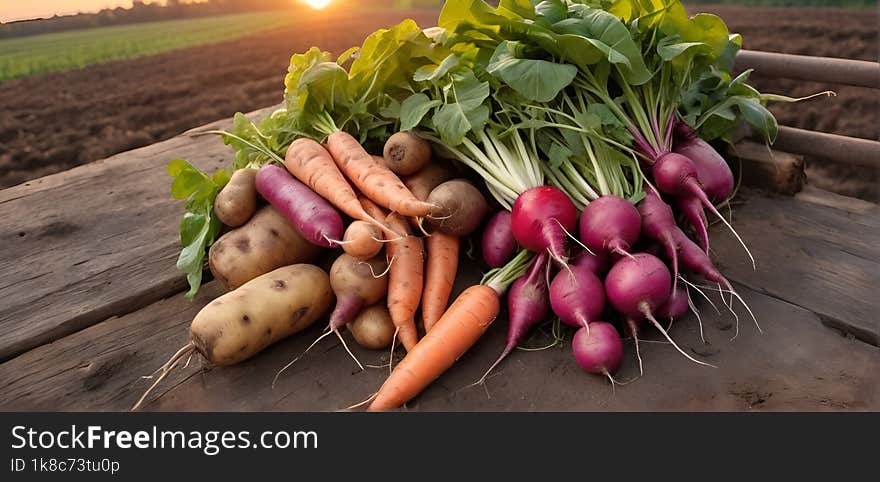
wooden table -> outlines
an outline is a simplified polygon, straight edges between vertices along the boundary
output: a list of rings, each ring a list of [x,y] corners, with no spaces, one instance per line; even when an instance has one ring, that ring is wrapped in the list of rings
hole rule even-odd
[[[740,306],[740,333],[734,341],[734,317],[727,311],[717,315],[706,302],[699,303],[707,344],[702,343],[694,315],[676,321],[671,333],[681,346],[720,368],[709,368],[689,362],[666,343],[642,342],[645,375],[634,383],[613,390],[606,380],[585,374],[575,365],[567,343],[539,352],[516,351],[484,386],[470,387],[502,348],[506,326],[503,316],[462,360],[405,409],[434,411],[751,410],[880,410],[880,239],[880,206],[809,188],[792,198],[745,190],[737,199],[732,221],[758,260],[756,272],[734,239],[717,226],[712,229],[713,251],[722,254],[719,265],[757,316],[764,331],[761,335]],[[143,379],[187,341],[189,322],[200,307],[223,292],[216,283],[208,283],[194,302],[184,300],[185,280],[174,266],[178,251],[177,222],[183,206],[170,198],[166,164],[180,156],[207,170],[227,164],[231,151],[216,138],[183,136],[0,191],[0,410],[126,411],[150,383]],[[275,372],[313,340],[323,327],[318,322],[310,330],[276,345],[246,363],[234,367],[208,368],[197,361],[170,377],[154,394],[145,410],[222,411],[335,411],[365,399],[382,383],[388,368],[360,372],[336,341],[326,341],[271,385]],[[617,376],[624,381],[639,373],[631,342],[626,342],[625,361]],[[354,348],[361,361],[378,365],[388,361],[388,354]],[[464,262],[458,288],[478,279],[476,267]],[[545,326],[529,343],[537,347],[548,339]],[[224,120],[198,130],[229,126]],[[646,333],[648,340],[659,340],[658,334]]]

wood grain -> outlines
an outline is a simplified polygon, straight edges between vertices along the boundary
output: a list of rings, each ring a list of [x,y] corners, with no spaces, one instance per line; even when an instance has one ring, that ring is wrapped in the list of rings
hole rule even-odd
[[[751,288],[805,308],[819,315],[824,323],[873,345],[880,345],[880,322],[877,289],[880,284],[880,206],[842,203],[833,195],[827,195],[818,190],[811,190],[805,199],[760,194],[751,190],[742,190],[738,196],[733,211],[733,226],[750,248],[757,262],[757,270],[753,269],[740,244],[718,223],[712,228],[711,238],[716,264],[727,277]]]
[[[183,211],[183,203],[170,198],[170,179],[166,172],[167,162],[178,157],[185,158],[202,169],[212,171],[228,164],[232,151],[216,136],[182,136],[0,191],[0,316],[0,361],[113,316],[131,312],[185,288],[185,279],[174,266],[178,252],[177,221]],[[225,128],[231,125],[230,121],[222,121],[201,128]],[[250,115],[263,115],[263,110]]]
[[[736,287],[760,318],[765,334],[759,334],[753,324],[742,324],[738,339],[731,341],[734,326],[731,314],[716,315],[701,303],[707,345],[702,344],[694,316],[676,321],[670,333],[690,353],[720,367],[716,369],[692,364],[667,344],[650,343],[660,336],[646,328],[642,348],[646,376],[613,392],[605,379],[582,372],[573,360],[568,343],[539,352],[515,351],[484,387],[465,387],[480,377],[504,346],[506,323],[501,316],[478,344],[441,378],[407,406],[410,411],[558,411],[633,410],[672,411],[762,410],[775,411],[880,410],[880,380],[875,376],[880,362],[880,350],[827,329],[811,312],[740,286]],[[139,378],[158,367],[187,340],[187,325],[197,309],[222,291],[212,282],[193,305],[178,295],[127,315],[106,321],[0,364],[0,380],[6,381],[0,393],[0,410],[127,411],[150,383]],[[311,329],[277,344],[241,365],[203,370],[197,360],[172,376],[151,396],[145,410],[218,411],[330,411],[344,408],[370,397],[387,375],[387,367],[360,372],[336,339],[324,341],[280,377],[274,389],[271,384],[277,370],[300,353],[320,334],[323,324],[319,321]],[[631,342],[625,342],[625,358],[617,377],[622,381],[637,376],[638,368]],[[360,349],[346,332],[345,336],[360,361],[377,365],[388,361],[388,353]],[[464,262],[455,293],[479,278],[472,264]],[[548,339],[545,325],[526,343],[541,347]]]

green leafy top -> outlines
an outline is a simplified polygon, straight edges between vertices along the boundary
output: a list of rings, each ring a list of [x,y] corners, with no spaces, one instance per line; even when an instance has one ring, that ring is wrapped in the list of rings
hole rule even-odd
[[[171,194],[176,199],[186,201],[186,211],[180,222],[180,241],[182,248],[177,261],[177,268],[186,273],[190,289],[186,295],[189,300],[196,294],[201,284],[206,250],[214,241],[222,226],[213,211],[213,206],[216,195],[229,181],[230,175],[227,170],[220,170],[210,177],[183,159],[175,159],[168,164],[167,172],[172,177]]]

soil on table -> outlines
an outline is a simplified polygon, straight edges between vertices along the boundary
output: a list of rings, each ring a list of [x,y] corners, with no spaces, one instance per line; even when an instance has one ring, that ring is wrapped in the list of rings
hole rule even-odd
[[[331,13],[296,26],[231,42],[187,49],[144,58],[109,63],[67,72],[44,74],[0,83],[0,189],[175,136],[186,130],[222,118],[279,103],[282,98],[282,80],[291,54],[315,45],[336,53],[358,43],[373,30],[411,16],[424,27],[436,22],[437,11]],[[878,22],[874,10],[700,6],[699,10],[720,14],[732,29],[745,35],[745,48],[802,54],[876,60],[878,40]],[[859,137],[880,139],[880,97],[875,90],[763,78],[757,75],[753,78],[760,90],[798,96],[826,89],[836,90],[839,96],[772,108],[781,124]],[[836,166],[818,160],[810,164],[809,181],[824,188],[877,201],[877,172]]]

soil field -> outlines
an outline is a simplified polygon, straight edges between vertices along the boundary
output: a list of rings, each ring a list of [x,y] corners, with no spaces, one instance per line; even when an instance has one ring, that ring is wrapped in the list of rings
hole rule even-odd
[[[187,129],[235,114],[281,102],[283,76],[291,54],[315,45],[337,53],[357,43],[377,28],[410,16],[426,27],[436,21],[437,11],[386,12],[362,11],[308,13],[315,17],[298,25],[229,42],[186,49],[133,60],[113,62],[67,72],[42,74],[0,83],[0,188],[6,187],[171,137]],[[699,10],[720,14],[734,31],[744,33],[746,48],[803,54],[876,60],[878,40],[877,16],[873,10],[699,6]],[[880,140],[880,96],[872,90],[753,77],[760,90],[798,96],[825,89],[836,90],[840,96],[773,108],[782,124]],[[838,168],[815,162],[811,166],[810,182],[832,190],[876,200],[877,173]]]

